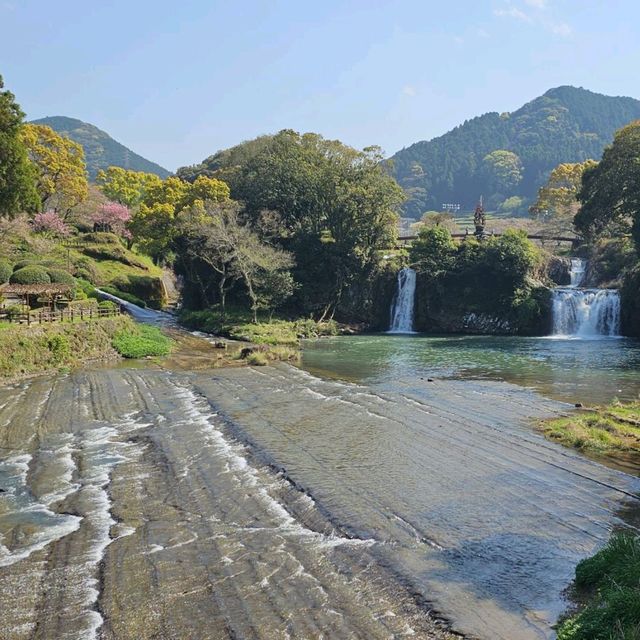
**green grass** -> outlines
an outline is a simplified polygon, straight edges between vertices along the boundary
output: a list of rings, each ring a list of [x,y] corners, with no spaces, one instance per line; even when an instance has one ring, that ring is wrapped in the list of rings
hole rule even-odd
[[[579,563],[576,569],[575,589],[578,596],[586,599],[586,605],[576,614],[564,620],[558,627],[558,640],[638,640],[640,636],[640,537],[627,533],[618,533],[612,537],[608,544],[594,556]]]
[[[610,405],[596,408],[592,410],[576,412],[569,416],[550,420],[542,424],[542,430],[547,437],[564,445],[589,452],[604,454],[629,453],[640,455],[640,402],[626,403],[615,402]]]
[[[320,323],[311,319],[298,319],[292,320],[277,318],[262,321],[255,324],[251,322],[249,314],[245,311],[230,310],[227,314],[224,322],[220,321],[219,311],[215,308],[201,311],[184,311],[180,317],[180,321],[190,329],[195,329],[239,340],[260,344],[276,346],[297,346],[301,338],[311,338],[338,334],[338,324],[332,321]]]
[[[135,323],[126,315],[73,323],[34,324],[30,326],[4,323],[0,324],[0,382],[48,371],[73,367],[89,361],[112,359],[118,357],[111,345],[112,338],[118,333],[135,329]]]
[[[135,325],[115,334],[112,340],[112,345],[119,354],[126,358],[140,358],[150,356],[161,356],[168,355],[171,350],[172,343],[171,339],[165,336],[158,328],[147,325]]]

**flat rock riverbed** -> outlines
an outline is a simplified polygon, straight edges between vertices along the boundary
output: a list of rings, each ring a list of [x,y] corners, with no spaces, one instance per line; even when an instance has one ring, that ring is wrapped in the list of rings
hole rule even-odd
[[[512,385],[490,381],[437,381],[395,380],[393,388],[325,380],[288,365],[185,371],[138,368],[98,369],[35,379],[0,389],[0,638],[206,639],[213,638],[452,638],[439,619],[444,617],[455,631],[474,638],[516,640],[554,637],[551,626],[565,605],[562,596],[577,561],[605,542],[611,529],[636,513],[640,484],[636,478],[599,465],[548,442],[532,430],[529,421],[567,411],[567,406]]]

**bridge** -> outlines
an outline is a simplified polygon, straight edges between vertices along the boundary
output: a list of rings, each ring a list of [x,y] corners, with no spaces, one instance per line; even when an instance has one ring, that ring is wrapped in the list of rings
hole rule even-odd
[[[539,234],[528,234],[527,239],[537,241],[542,243],[549,242],[577,244],[582,241],[582,239],[574,236],[558,236]],[[406,235],[397,237],[400,244],[399,248],[405,246],[418,238],[418,235]],[[477,237],[472,233],[452,233],[451,238],[458,239],[472,238]],[[489,233],[483,237],[499,237],[503,235],[502,233]]]

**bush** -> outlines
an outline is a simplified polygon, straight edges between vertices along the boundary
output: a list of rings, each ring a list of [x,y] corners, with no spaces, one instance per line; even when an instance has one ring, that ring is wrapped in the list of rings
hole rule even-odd
[[[10,282],[14,284],[47,284],[52,282],[45,268],[35,265],[30,266],[26,266],[16,271],[14,271],[10,278]]]
[[[103,309],[117,309],[118,305],[114,302],[109,300],[103,300],[98,303],[98,308]]]
[[[133,331],[121,331],[115,334],[111,345],[125,358],[140,358],[148,356],[163,356],[169,354],[171,347],[171,340],[160,332],[158,328],[146,325],[137,325]]]
[[[50,337],[47,342],[47,346],[51,353],[53,362],[58,363],[64,362],[70,355],[71,351],[69,339],[64,334],[57,334]]]
[[[266,354],[258,352],[254,352],[247,356],[246,360],[249,365],[258,366],[264,366],[268,364],[268,360]]]
[[[4,309],[5,312],[9,318],[13,318],[21,314],[29,312],[30,306],[14,304],[16,305],[10,305]]]
[[[564,621],[558,629],[558,640],[631,640],[639,637],[640,625],[640,537],[625,532],[615,534],[604,548],[592,557],[581,561],[576,568],[575,587],[583,595],[591,595],[590,600],[578,614]]]
[[[57,283],[67,285],[74,287],[76,283],[75,278],[68,272],[66,270],[53,268],[48,270],[47,272],[49,276],[52,283]]]
[[[81,278],[76,278],[76,290],[84,292],[85,298],[92,297],[96,298],[97,294],[95,288],[91,282]]]
[[[13,271],[13,267],[8,263],[4,261],[0,261],[0,284],[8,283]]]
[[[37,261],[32,259],[26,259],[18,262],[14,264],[13,269],[14,272],[28,266],[32,266],[37,264]]]

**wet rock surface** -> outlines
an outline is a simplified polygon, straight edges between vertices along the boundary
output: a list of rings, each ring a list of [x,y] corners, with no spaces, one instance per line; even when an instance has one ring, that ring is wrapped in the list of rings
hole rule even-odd
[[[543,440],[526,426],[529,417],[552,415],[566,407],[510,385],[486,382],[396,380],[392,385],[365,386],[322,380],[286,364],[273,367],[187,371],[134,368],[99,369],[39,379],[0,389],[0,557],[0,638],[202,639],[207,638],[451,638],[437,618],[443,616],[468,637],[517,640],[552,637],[551,624],[564,605],[561,596],[576,562],[606,540],[611,527],[622,522],[620,510],[635,507],[638,480],[588,461]]]

